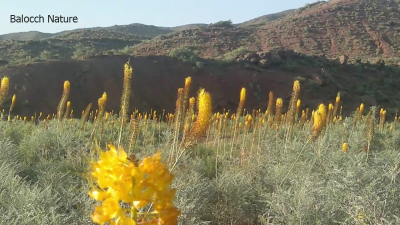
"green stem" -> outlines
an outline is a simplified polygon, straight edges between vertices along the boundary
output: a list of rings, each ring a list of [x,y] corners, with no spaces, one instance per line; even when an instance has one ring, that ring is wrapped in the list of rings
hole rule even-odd
[[[137,211],[133,204],[132,203],[131,212],[131,219],[133,219],[136,223],[137,221]]]

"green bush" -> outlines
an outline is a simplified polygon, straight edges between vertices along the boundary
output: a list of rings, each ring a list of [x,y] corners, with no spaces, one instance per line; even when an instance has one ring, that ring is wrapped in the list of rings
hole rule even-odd
[[[184,46],[186,47],[182,47],[171,50],[168,54],[170,57],[174,57],[181,61],[189,63],[193,65],[195,65],[198,60],[199,60],[198,51],[193,50],[191,47],[190,47]]]

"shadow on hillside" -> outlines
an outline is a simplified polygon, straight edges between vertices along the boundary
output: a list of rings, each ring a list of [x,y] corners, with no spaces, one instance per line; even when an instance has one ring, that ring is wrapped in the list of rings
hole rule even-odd
[[[172,57],[160,56],[137,57],[124,55],[116,56],[99,56],[83,60],[57,60],[32,64],[24,66],[9,67],[0,69],[0,76],[9,75],[11,80],[11,86],[9,96],[16,93],[18,101],[13,113],[23,116],[29,116],[41,112],[45,115],[55,113],[59,101],[61,97],[63,82],[68,79],[71,83],[70,102],[75,112],[74,116],[79,117],[81,112],[89,103],[93,103],[93,110],[97,109],[97,101],[104,91],[108,94],[108,100],[106,110],[118,112],[123,80],[123,66],[130,57],[133,70],[130,111],[137,109],[141,111],[174,112],[177,89],[184,86],[184,79],[191,75],[193,79],[193,84],[190,95],[194,97],[201,86],[212,94],[214,111],[229,110],[235,112],[239,101],[240,88],[247,87],[247,97],[245,107],[249,112],[255,109],[266,110],[269,92],[274,92],[275,96],[283,99],[286,107],[290,98],[293,81],[297,79],[301,81],[302,88],[300,97],[302,101],[302,108],[315,108],[321,103],[334,102],[337,92],[341,93],[344,109],[344,115],[352,113],[362,101],[366,108],[378,104],[386,109],[388,116],[392,116],[400,105],[398,90],[400,82],[400,68],[392,65],[385,65],[383,61],[376,63],[367,63],[357,62],[353,65],[351,60],[344,61],[328,59],[322,56],[309,56],[290,51],[277,50],[272,52],[254,53],[249,53],[236,57],[232,63],[220,60],[208,60],[197,58],[195,62],[184,62]],[[6,110],[10,103],[10,97],[3,106]]]

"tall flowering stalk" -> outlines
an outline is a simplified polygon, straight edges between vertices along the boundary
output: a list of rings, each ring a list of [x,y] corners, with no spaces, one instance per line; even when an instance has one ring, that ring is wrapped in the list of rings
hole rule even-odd
[[[192,147],[205,135],[206,135],[208,129],[211,123],[212,111],[212,99],[210,93],[206,92],[203,88],[199,90],[198,95],[198,107],[197,105],[198,111],[198,115],[196,120],[194,123],[193,127],[190,131],[182,146],[188,147]]]
[[[101,205],[96,207],[94,211],[91,215],[92,221],[98,224],[103,224],[107,223],[119,225],[154,224],[178,224],[177,219],[181,212],[173,205],[173,201],[176,190],[170,188],[174,175],[169,172],[167,165],[161,162],[161,151],[157,152],[154,156],[145,158],[140,163],[136,164],[133,156],[129,158],[126,152],[121,147],[118,152],[114,145],[109,145],[109,150],[105,152],[100,152],[99,160],[91,162],[91,167],[90,180],[94,183],[89,193],[90,197],[98,201],[102,201]],[[142,208],[152,204],[153,212],[141,212]],[[125,203],[122,207],[121,202]]]
[[[0,90],[0,107],[3,104],[8,94],[9,88],[9,78],[7,77],[3,77],[1,81]]]
[[[66,106],[67,101],[69,96],[70,90],[70,83],[68,80],[64,82],[63,91],[63,93],[61,99],[57,108],[57,116],[60,121],[63,117],[64,110]]]
[[[121,120],[124,120],[128,118],[129,104],[130,100],[131,88],[131,82],[132,72],[133,70],[131,66],[130,65],[130,59],[124,66],[124,71],[123,88],[121,100],[121,104],[120,115]]]
[[[289,110],[287,114],[288,118],[287,117],[287,122],[290,128],[292,128],[296,120],[295,115],[296,117],[297,100],[298,102],[300,91],[300,82],[297,80],[295,80],[293,85],[293,89],[290,100],[289,105]]]
[[[272,91],[270,91],[269,94],[268,104],[266,112],[266,116],[270,117],[271,116],[273,115],[274,105],[275,104],[274,101],[274,95]]]
[[[241,116],[243,111],[246,98],[246,88],[243,87],[241,90],[240,95],[240,99],[236,115],[236,120],[240,119],[240,115]]]

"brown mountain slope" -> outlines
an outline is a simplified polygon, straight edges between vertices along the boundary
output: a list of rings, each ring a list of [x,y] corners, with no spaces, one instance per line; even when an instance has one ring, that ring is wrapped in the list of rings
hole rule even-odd
[[[245,46],[250,50],[256,51],[260,49],[262,44],[261,43],[256,36],[256,27],[252,26],[248,27],[242,27],[238,28],[231,26],[230,27],[224,26],[209,26],[205,28],[191,29],[160,36],[149,41],[140,44],[136,46],[134,54],[142,56],[157,55],[168,55],[170,51],[181,47],[190,46],[193,50],[197,50],[199,52],[199,56],[205,58],[212,59],[239,48],[240,47]]]
[[[286,16],[296,11],[296,9],[290,9],[280,12],[266,15],[255,18],[248,21],[242,22],[244,23],[235,24],[236,26],[241,27],[253,25],[262,24],[268,23]]]
[[[184,46],[194,46],[199,52],[200,56],[208,58],[214,58],[243,46],[253,51],[266,51],[279,47],[293,49],[299,52],[318,55],[324,54],[330,57],[336,57],[343,54],[367,60],[372,57],[398,57],[400,52],[400,4],[398,0],[334,0],[334,1],[311,4],[298,10],[294,13],[264,25],[256,25],[243,28],[229,27],[209,27],[201,29],[187,30],[177,33],[164,35],[159,38],[139,45],[134,52],[139,55],[163,55],[176,48]]]
[[[400,68],[367,64],[334,66],[337,62],[332,62],[322,59],[315,59],[290,52],[279,52],[274,56],[283,59],[272,64],[266,69],[248,64],[235,63],[223,65],[209,62],[201,68],[195,68],[174,58],[162,56],[132,57],[131,62],[133,69],[131,104],[130,112],[135,108],[143,111],[156,110],[160,112],[163,108],[168,112],[174,112],[177,88],[184,86],[184,77],[192,76],[193,82],[191,96],[195,96],[200,86],[212,94],[214,111],[221,111],[225,109],[235,111],[238,105],[240,89],[246,86],[247,92],[245,108],[250,110],[259,108],[265,110],[267,105],[269,92],[273,91],[276,97],[282,97],[286,108],[289,100],[294,79],[301,80],[302,89],[300,97],[302,101],[303,108],[308,107],[315,108],[320,102],[327,103],[333,101],[338,91],[342,93],[345,115],[352,111],[362,102],[366,103],[366,108],[377,102],[382,106],[388,109],[388,115],[393,115],[396,107],[400,107],[399,87],[400,79]],[[6,67],[0,68],[0,77],[10,76],[10,93],[3,107],[8,110],[12,94],[16,94],[18,100],[13,113],[24,116],[29,116],[42,111],[45,115],[55,113],[59,101],[61,97],[63,82],[68,79],[71,83],[70,99],[74,111],[81,112],[91,101],[97,109],[97,100],[104,91],[108,94],[107,110],[119,111],[120,100],[123,78],[123,66],[129,56],[103,56],[84,60],[70,60],[42,62],[26,66]],[[80,112],[74,115],[80,117]]]
[[[293,15],[291,18],[287,18],[267,24],[257,30],[257,35],[263,44],[262,49],[267,50],[272,48],[277,45],[297,50],[297,51],[312,54],[316,54],[323,53],[330,56],[335,56],[343,54],[355,57],[364,58],[380,56],[389,57],[394,57],[399,56],[400,50],[400,2],[392,0],[371,0],[367,1],[357,0],[335,0],[327,3],[315,5],[315,6]]]

